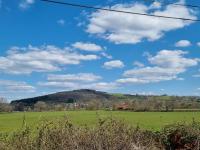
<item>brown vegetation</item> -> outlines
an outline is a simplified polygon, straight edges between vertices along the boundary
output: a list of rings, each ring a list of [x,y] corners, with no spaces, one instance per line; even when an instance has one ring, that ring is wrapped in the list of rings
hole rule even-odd
[[[94,127],[78,127],[74,125],[67,118],[63,118],[65,119],[50,121],[45,121],[39,125],[36,131],[33,131],[29,128],[25,126],[18,132],[14,133],[11,135],[0,138],[0,149],[3,150],[166,150],[199,150],[200,146],[200,124],[195,122],[189,125],[184,124],[184,125],[179,124],[167,126],[161,132],[146,131],[136,128],[129,126],[122,121],[118,121],[111,118],[103,119],[99,119],[98,124]]]
[[[1,98],[0,96],[0,112],[11,112],[12,111],[12,107],[7,101],[5,98]]]

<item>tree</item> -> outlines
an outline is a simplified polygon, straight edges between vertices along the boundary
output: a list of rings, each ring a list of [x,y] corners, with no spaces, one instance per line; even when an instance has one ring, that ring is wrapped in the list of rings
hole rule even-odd
[[[166,100],[165,103],[165,109],[168,113],[168,111],[173,111],[174,109],[174,101],[172,100]]]
[[[164,109],[164,105],[163,101],[157,100],[155,100],[154,103],[154,109],[157,111],[162,111]]]
[[[102,107],[102,103],[98,100],[90,100],[87,104],[87,109],[90,110],[97,110],[101,108]]]
[[[21,102],[17,103],[16,102],[13,106],[14,111],[25,111],[25,104]]]
[[[57,111],[64,111],[65,110],[65,106],[61,104],[57,104],[56,106],[55,104],[54,110]]]
[[[1,97],[0,100],[0,112],[11,112],[12,110],[12,106],[10,106],[10,105],[7,101],[6,99]]]
[[[39,112],[43,111],[46,111],[48,107],[46,103],[41,101],[38,101],[35,105],[34,103],[34,107],[35,111],[41,111]]]

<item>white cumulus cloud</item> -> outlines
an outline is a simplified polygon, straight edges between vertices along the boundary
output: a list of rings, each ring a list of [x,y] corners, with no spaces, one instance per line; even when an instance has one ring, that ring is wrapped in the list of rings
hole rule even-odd
[[[97,55],[84,55],[76,52],[72,52],[69,48],[65,47],[66,48],[60,48],[55,46],[49,45],[45,46],[37,47],[30,46],[26,47],[14,47],[10,49],[7,55],[8,56],[0,56],[0,72],[12,74],[29,74],[33,72],[48,72],[59,71],[64,67],[67,65],[77,65],[81,63],[83,61],[88,61],[95,60],[99,58]]]
[[[167,50],[163,50],[159,52],[158,52],[156,56],[152,57],[149,57],[148,59],[150,63],[156,65],[160,67],[167,68],[175,68],[179,70],[184,70],[189,67],[194,66],[198,64],[198,59],[194,59],[186,58],[183,56],[189,52],[178,50],[173,50],[175,51]]]
[[[112,90],[118,88],[118,87],[117,83],[113,82],[105,82],[99,81],[103,78],[100,76],[96,75],[92,73],[76,73],[78,74],[54,75],[49,75],[46,82],[39,82],[38,85],[43,87],[59,89],[73,90],[78,89],[90,89],[101,90],[105,90],[107,91]]]
[[[102,52],[101,55],[106,58],[108,59],[112,59],[113,58],[112,55],[110,55],[104,52]]]
[[[187,40],[181,40],[175,43],[176,48],[177,47],[187,47],[191,45],[191,42]]]
[[[70,90],[85,89],[91,89],[105,91],[109,91],[115,89],[119,88],[118,87],[118,85],[116,83],[112,82],[100,82],[88,83],[82,84],[84,83],[70,82],[41,82],[37,84],[40,86],[50,88]]]
[[[97,51],[101,51],[104,49],[102,47],[96,44],[92,43],[77,42],[71,45],[74,47],[74,48],[86,51],[97,52]]]
[[[87,32],[101,37],[117,44],[128,44],[126,43],[133,44],[138,43],[144,40],[154,41],[159,39],[164,36],[165,33],[173,30],[180,29],[194,22],[189,21],[185,21],[176,19],[167,19],[163,18],[153,17],[138,15],[110,12],[100,10],[93,13],[89,16],[89,23],[87,26]],[[124,4],[117,4],[110,7],[106,6],[105,8],[112,8],[110,9],[139,13],[155,15],[171,16],[174,17],[187,18],[196,19],[194,11],[189,8],[185,7],[174,7],[173,5],[169,5],[165,7],[160,7],[159,4],[154,5],[154,7],[145,5],[137,2],[138,3]]]
[[[92,82],[97,81],[101,79],[101,76],[98,76],[92,73],[79,73],[77,74],[65,74],[59,75],[61,74],[57,75],[53,74],[48,76],[48,81],[55,82],[55,81],[64,82],[78,81],[79,82]]]
[[[103,66],[104,68],[108,69],[119,68],[123,68],[124,67],[124,63],[122,61],[118,60],[113,60],[111,61],[105,62]]]
[[[7,92],[5,93],[14,92],[35,92],[35,87],[32,86],[27,84],[28,83],[16,81],[6,80],[0,80],[0,92]]]
[[[132,64],[135,66],[140,67],[144,67],[144,64],[138,61],[136,61]]]
[[[154,56],[149,56],[148,60],[153,66],[141,67],[143,68],[137,68],[125,71],[123,75],[125,77],[117,80],[118,83],[122,83],[139,84],[151,83],[156,82],[174,80],[183,80],[183,79],[178,77],[179,74],[184,73],[189,67],[196,66],[200,60],[196,59],[186,58],[183,56],[188,53],[187,52],[179,50],[173,50],[175,51],[169,50],[161,50]]]

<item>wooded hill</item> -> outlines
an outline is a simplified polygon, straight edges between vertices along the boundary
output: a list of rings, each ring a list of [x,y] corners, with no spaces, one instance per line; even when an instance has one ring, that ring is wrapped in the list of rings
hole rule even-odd
[[[200,109],[200,97],[192,96],[170,96],[164,95],[160,96],[146,95],[140,95],[118,94],[112,94],[104,92],[87,89],[82,89],[80,90],[76,90],[56,93],[37,97],[18,100],[13,101],[12,100],[11,105],[17,108],[16,110],[24,110],[18,107],[29,107],[33,109],[35,104],[39,102],[44,102],[49,105],[68,104],[75,104],[73,103],[81,104],[83,108],[85,103],[87,106],[90,105],[96,109],[103,108],[109,108],[120,107],[120,105],[123,105],[122,108],[129,109],[137,111],[143,111],[156,110],[161,111],[161,110],[184,109]]]

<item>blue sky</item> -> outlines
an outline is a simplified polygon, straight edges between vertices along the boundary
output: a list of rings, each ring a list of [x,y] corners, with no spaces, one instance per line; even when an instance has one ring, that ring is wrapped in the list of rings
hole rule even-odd
[[[4,97],[10,100],[41,95],[53,92],[85,88],[111,92],[135,94],[135,93],[144,94],[194,95],[200,95],[200,36],[199,32],[200,26],[200,22],[193,22],[125,14],[76,8],[59,5],[45,3],[38,0],[15,0],[9,1],[5,0],[1,0],[0,7],[0,97]],[[165,6],[158,2],[131,1],[119,0],[115,1],[109,0],[74,0],[73,3],[89,4],[93,6],[108,7],[114,9],[159,15],[189,18],[195,19],[199,19],[199,10],[185,7],[170,5]],[[175,3],[200,5],[200,2],[194,1],[184,1],[182,0]]]

